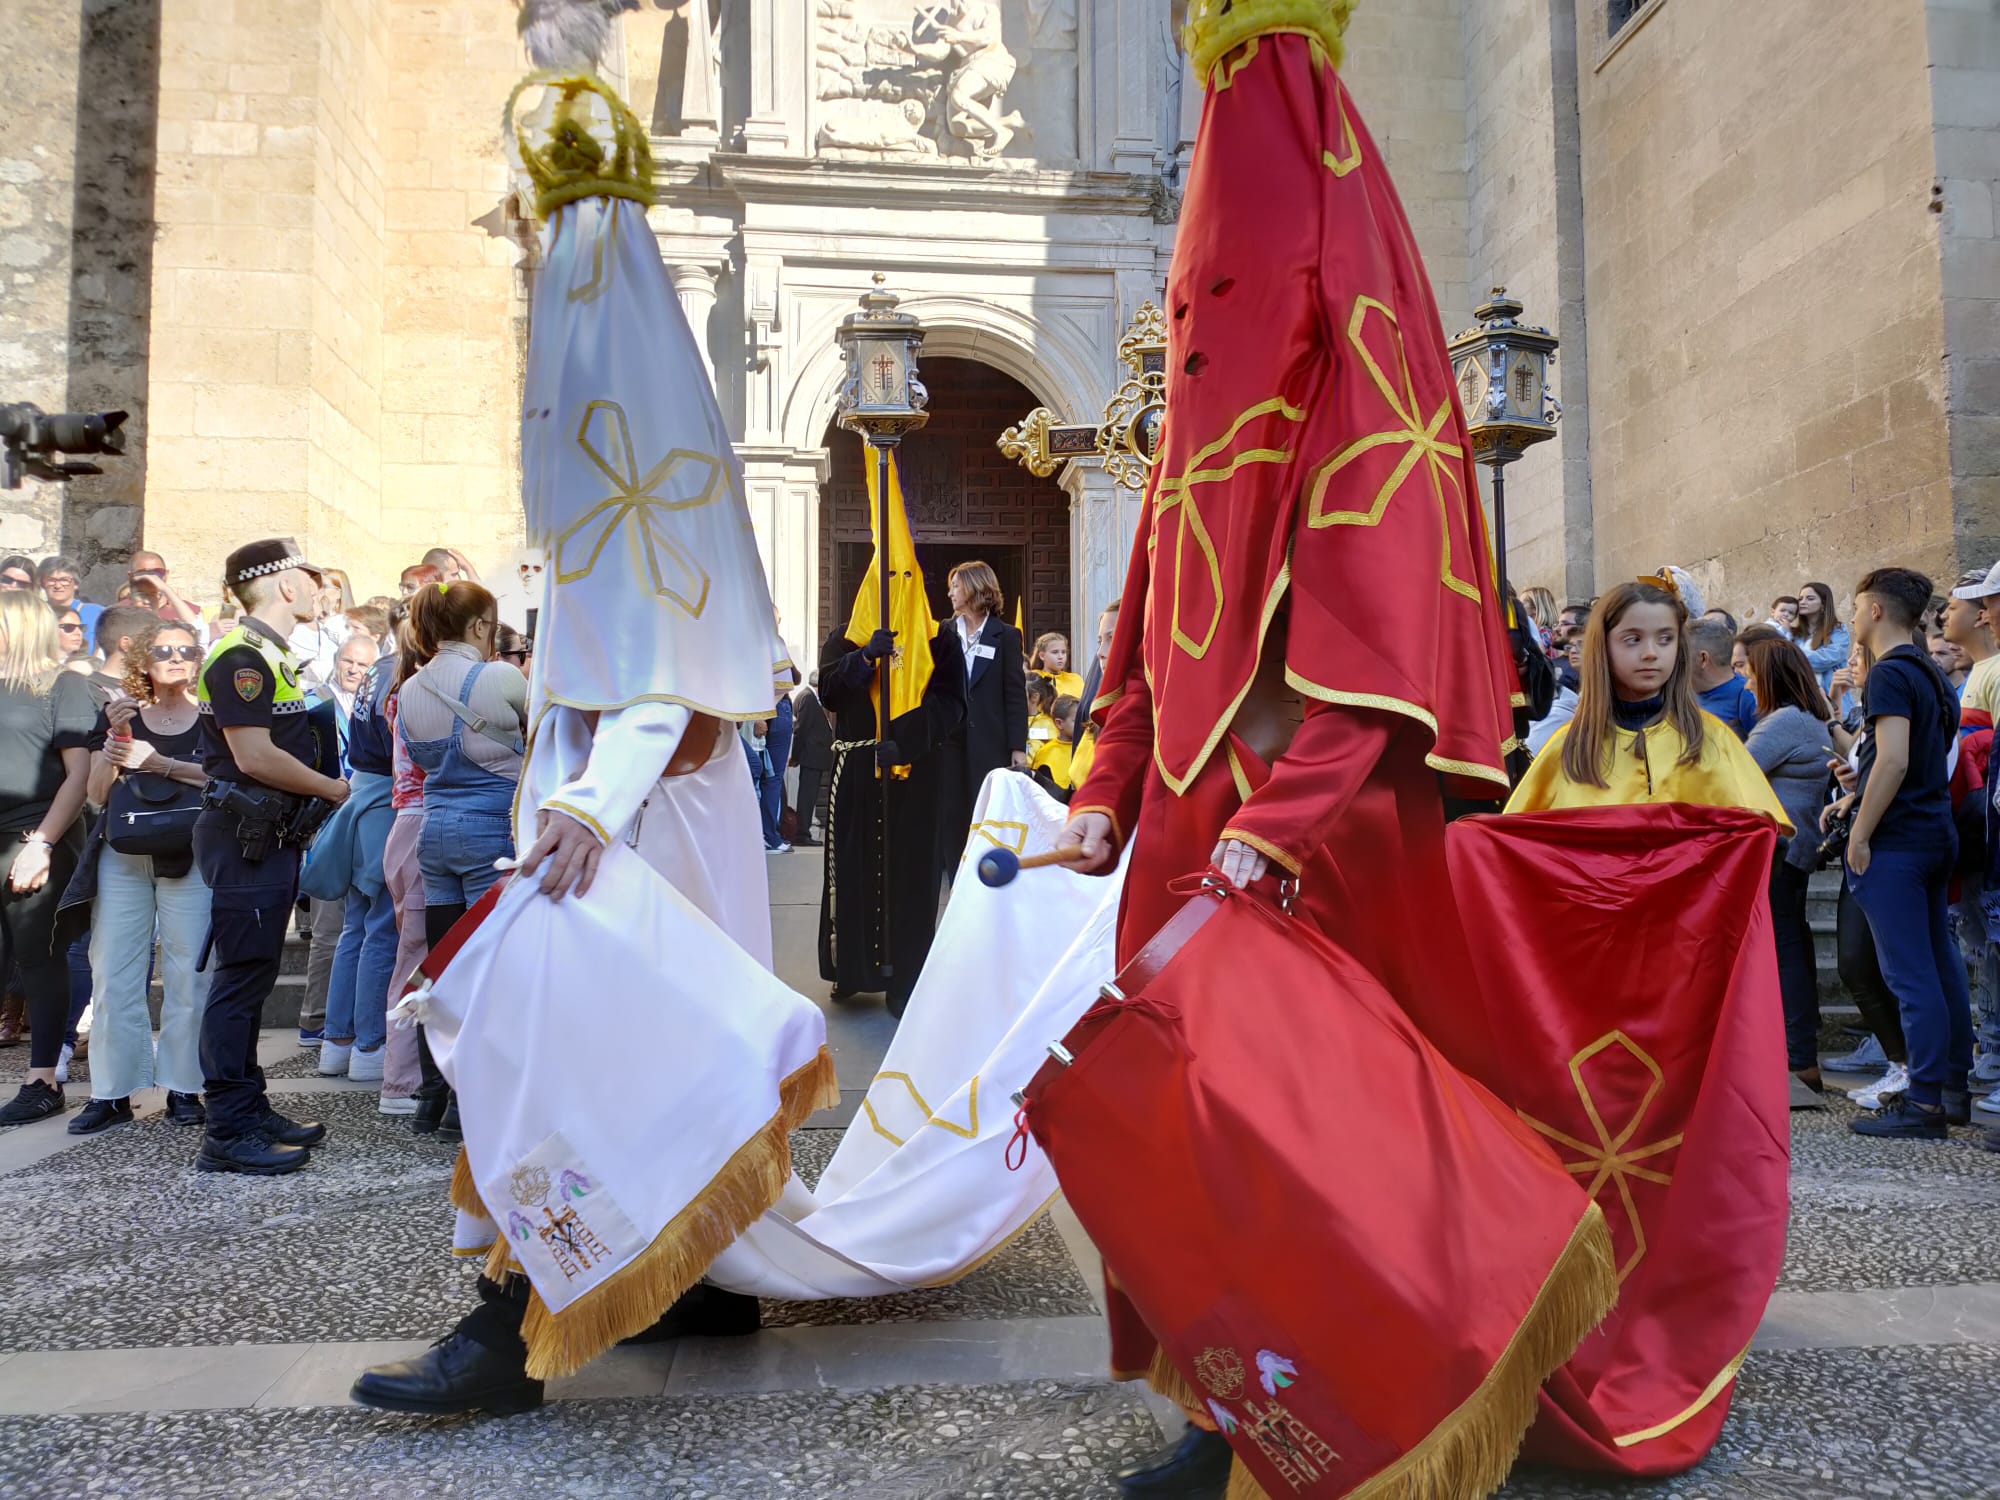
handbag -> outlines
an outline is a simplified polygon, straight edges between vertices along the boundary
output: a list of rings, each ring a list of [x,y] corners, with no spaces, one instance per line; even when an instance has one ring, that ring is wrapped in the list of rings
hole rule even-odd
[[[191,855],[193,828],[201,810],[202,790],[147,771],[121,772],[110,791],[104,815],[107,845],[121,854],[161,857]]]

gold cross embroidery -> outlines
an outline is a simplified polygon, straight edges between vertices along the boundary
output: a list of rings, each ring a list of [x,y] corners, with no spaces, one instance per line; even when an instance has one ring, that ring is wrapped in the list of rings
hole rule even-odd
[[[588,577],[607,545],[629,520],[636,529],[654,593],[699,619],[705,608],[712,580],[696,558],[672,534],[667,524],[672,513],[706,506],[716,499],[727,474],[722,463],[712,455],[675,448],[641,476],[638,469],[628,422],[619,404],[599,399],[588,404],[576,438],[580,448],[613,488],[612,496],[590,510],[558,536],[555,547],[556,582],[563,585]],[[608,458],[592,439],[593,425],[599,418],[613,456]],[[677,493],[663,494],[660,487],[671,483]]]
[[[1201,467],[1227,450],[1244,427],[1256,419],[1274,414],[1289,423],[1303,422],[1305,413],[1280,398],[1271,398],[1244,411],[1221,437],[1196,452],[1180,476],[1161,480],[1155,492],[1154,523],[1148,538],[1149,556],[1156,552],[1160,532],[1170,514],[1178,512],[1172,556],[1172,611],[1170,626],[1172,643],[1197,660],[1204,656],[1215,638],[1224,605],[1224,591],[1217,551],[1199,507],[1189,493],[1194,485],[1228,480],[1241,468],[1252,463],[1285,463],[1292,457],[1288,449],[1273,447],[1246,449],[1218,468]],[[1198,641],[1183,628],[1181,575],[1186,548],[1191,541],[1208,574],[1214,607]]]
[[[1579,1154],[1583,1160],[1563,1164],[1569,1172],[1580,1177],[1588,1174],[1587,1194],[1594,1202],[1607,1185],[1613,1185],[1632,1232],[1634,1251],[1619,1267],[1620,1282],[1629,1276],[1647,1252],[1646,1236],[1630,1184],[1633,1179],[1662,1186],[1672,1185],[1672,1173],[1640,1165],[1678,1148],[1685,1139],[1680,1132],[1639,1147],[1630,1146],[1664,1085],[1664,1074],[1656,1062],[1623,1032],[1615,1030],[1578,1052],[1570,1061],[1569,1070],[1575,1090],[1598,1141],[1588,1143],[1522,1113],[1523,1121],[1558,1145]],[[1644,1068],[1651,1080],[1623,1128],[1614,1134],[1603,1116],[1583,1072],[1588,1063],[1611,1048],[1621,1049]]]
[[[1374,526],[1420,464],[1424,465],[1440,515],[1442,548],[1440,577],[1444,586],[1476,602],[1481,598],[1477,585],[1453,572],[1452,537],[1454,513],[1465,516],[1466,498],[1458,470],[1465,450],[1440,436],[1452,425],[1453,405],[1448,393],[1427,421],[1421,420],[1407,353],[1394,312],[1375,298],[1357,298],[1346,334],[1375,387],[1400,425],[1359,438],[1319,465],[1310,476],[1306,523],[1315,530],[1336,525]],[[1402,447],[1402,457],[1381,484],[1367,510],[1328,509],[1328,494],[1335,476],[1352,463],[1380,447]],[[1394,381],[1367,342],[1371,314],[1378,314],[1388,331],[1388,344],[1400,382]]]

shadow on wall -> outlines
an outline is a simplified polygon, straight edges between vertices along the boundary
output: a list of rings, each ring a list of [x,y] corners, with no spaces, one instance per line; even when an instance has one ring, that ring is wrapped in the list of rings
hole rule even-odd
[[[104,475],[71,481],[62,505],[61,548],[83,567],[85,596],[108,601],[125,577],[130,553],[140,544],[148,429],[147,407],[160,77],[161,0],[85,0],[81,12],[71,240],[66,411],[79,412],[123,409],[130,412],[125,455],[103,460]]]

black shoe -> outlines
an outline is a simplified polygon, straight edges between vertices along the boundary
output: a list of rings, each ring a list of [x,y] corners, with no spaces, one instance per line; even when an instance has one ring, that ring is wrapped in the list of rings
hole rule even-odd
[[[228,1140],[205,1135],[196,1163],[196,1170],[204,1172],[233,1172],[259,1176],[283,1175],[303,1167],[310,1158],[310,1153],[303,1147],[273,1142],[260,1132],[253,1132]]]
[[[456,1329],[419,1357],[366,1370],[355,1382],[349,1395],[356,1404],[381,1410],[424,1415],[445,1415],[482,1410],[498,1415],[512,1415],[536,1409],[544,1402],[544,1383],[526,1376],[524,1351],[504,1352],[489,1348]]]
[[[1857,1134],[1873,1138],[1941,1141],[1948,1138],[1948,1121],[1942,1109],[1925,1109],[1905,1097],[1873,1114],[1850,1121],[1850,1130]]]
[[[450,1099],[450,1091],[442,1089],[436,1091],[420,1088],[416,1095],[417,1107],[411,1117],[411,1125],[414,1133],[427,1135],[436,1133]]]
[[[115,1125],[131,1123],[134,1117],[129,1098],[110,1099],[92,1098],[67,1125],[68,1134],[81,1136],[97,1133]]]
[[[167,1092],[167,1114],[172,1123],[183,1126],[205,1124],[206,1116],[204,1106],[199,1095],[171,1091]]]
[[[761,1327],[760,1303],[756,1297],[732,1292],[703,1283],[698,1283],[681,1296],[653,1326],[622,1341],[626,1344],[649,1344],[669,1341],[683,1337],[738,1337],[756,1333]]]
[[[267,1106],[257,1129],[272,1141],[286,1146],[309,1147],[324,1141],[328,1129],[323,1123],[294,1121]]]
[[[2000,1128],[1987,1128],[1983,1132],[1979,1143],[1983,1149],[2000,1155]]]
[[[1117,1478],[1123,1494],[1159,1500],[1220,1500],[1227,1490],[1232,1461],[1230,1446],[1222,1435],[1190,1426],[1180,1441],[1171,1448],[1161,1450],[1118,1472]]]
[[[1971,1125],[1971,1096],[1968,1090],[1946,1088],[1941,1091],[1942,1111],[1949,1126],[1967,1126]]]
[[[463,1136],[456,1093],[453,1091],[449,1096],[436,1128],[436,1135],[440,1141],[450,1144],[462,1143]]]
[[[30,1123],[59,1114],[65,1109],[66,1103],[62,1088],[31,1079],[22,1085],[13,1100],[0,1109],[0,1127]]]
[[[815,848],[822,847],[822,841],[816,838],[802,837],[794,840],[794,848]]]

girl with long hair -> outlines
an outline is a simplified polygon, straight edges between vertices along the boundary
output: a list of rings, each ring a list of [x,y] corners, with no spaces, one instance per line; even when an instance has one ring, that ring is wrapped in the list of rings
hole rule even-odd
[[[1693,686],[1693,657],[1683,644],[1688,615],[1678,593],[1651,579],[1616,585],[1598,601],[1586,626],[1580,664],[1580,692],[1573,717],[1538,754],[1507,805],[1508,813],[1569,807],[1666,802],[1745,807],[1770,814],[1788,835],[1793,827],[1761,772],[1734,735],[1700,711]]]
[[[70,988],[65,946],[57,940],[58,904],[83,851],[83,812],[90,770],[89,743],[97,722],[96,702],[86,677],[62,670],[55,615],[40,595],[28,590],[0,591],[0,866],[0,973],[16,966],[29,1020],[30,1066],[16,1098],[0,1109],[0,1125],[24,1124],[60,1113],[66,1104],[56,1073],[69,1013]]]
[[[90,914],[94,1010],[91,1101],[68,1126],[71,1134],[89,1134],[133,1120],[129,1096],[139,1088],[165,1087],[169,1117],[178,1125],[203,1124],[200,1034],[210,978],[196,963],[210,923],[210,892],[193,860],[191,826],[184,847],[152,853],[124,853],[109,842],[119,831],[114,820],[94,852],[95,872]],[[175,619],[144,626],[126,652],[123,688],[104,710],[111,734],[92,761],[90,800],[105,807],[110,820],[115,782],[125,779],[148,784],[147,802],[163,801],[159,793],[205,785],[194,689],[205,653],[192,627]],[[157,931],[164,993],[156,1051],[147,1002],[148,973]]]
[[[1057,696],[1080,696],[1084,688],[1084,678],[1073,669],[1071,648],[1067,637],[1057,632],[1047,632],[1036,639],[1028,664],[1028,671],[1048,676],[1053,680]]]
[[[1822,1087],[1818,1053],[1820,1023],[1815,952],[1807,914],[1808,881],[1819,862],[1818,814],[1826,802],[1834,745],[1829,723],[1834,713],[1800,650],[1774,631],[1761,631],[1740,638],[1759,717],[1744,747],[1766,776],[1795,829],[1800,830],[1776,849],[1769,891],[1786,1027],[1788,1065],[1794,1075],[1817,1093]]]
[[[1799,591],[1797,624],[1792,637],[1806,655],[1823,691],[1828,690],[1833,673],[1846,664],[1851,645],[1849,629],[1839,620],[1832,588],[1822,581],[1805,584]]]

